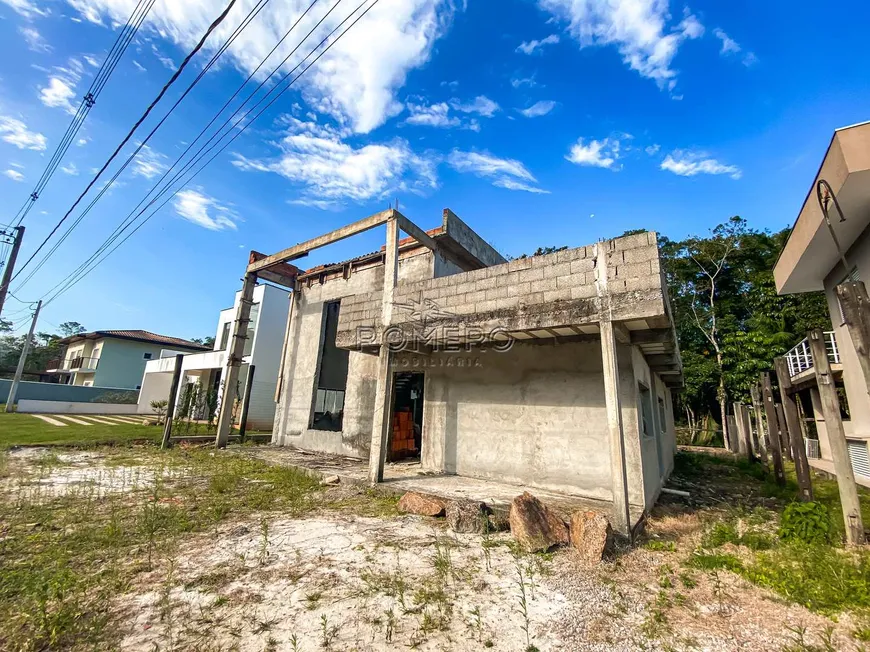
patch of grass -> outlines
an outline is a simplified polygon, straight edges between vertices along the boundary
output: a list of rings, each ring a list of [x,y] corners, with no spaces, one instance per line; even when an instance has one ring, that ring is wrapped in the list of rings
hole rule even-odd
[[[735,555],[724,553],[711,553],[700,550],[696,550],[690,557],[687,563],[690,567],[702,570],[716,570],[720,569],[727,570],[738,573],[743,569],[743,564]]]
[[[739,573],[754,583],[771,589],[792,601],[818,612],[832,614],[848,609],[870,609],[870,555],[867,551],[847,552],[826,546],[782,545],[770,551],[759,553],[754,562],[742,569]]]
[[[124,593],[136,574],[153,566],[161,568],[183,534],[213,530],[225,519],[275,512],[293,516],[302,514],[320,505],[318,483],[302,473],[234,455],[180,447],[162,453],[152,448],[139,447],[135,458],[149,471],[125,492],[100,492],[92,485],[72,488],[65,494],[54,494],[38,485],[27,485],[21,490],[12,489],[0,505],[3,535],[0,541],[0,639],[3,649],[18,650],[106,649],[115,647],[119,633],[110,628],[113,600]],[[230,569],[216,569],[214,574],[200,577],[196,583],[205,587],[221,585],[232,574]]]
[[[36,445],[51,446],[90,447],[98,445],[108,445],[129,444],[133,442],[142,442],[159,443],[162,436],[162,428],[157,426],[148,426],[133,424],[124,424],[110,425],[97,423],[87,426],[70,423],[65,426],[53,426],[29,414],[0,412],[0,450],[16,446],[32,446]]]
[[[672,552],[676,552],[676,546],[674,542],[670,541],[665,541],[650,539],[644,543],[644,547],[649,550],[655,551]]]

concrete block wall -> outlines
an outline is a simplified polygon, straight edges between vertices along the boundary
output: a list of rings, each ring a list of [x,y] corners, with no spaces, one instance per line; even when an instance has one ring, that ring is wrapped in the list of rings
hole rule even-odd
[[[655,232],[647,232],[603,242],[599,247],[590,245],[544,255],[514,260],[503,264],[444,277],[403,284],[395,292],[394,325],[413,328],[416,316],[411,314],[422,307],[440,323],[459,323],[487,328],[497,325],[508,330],[525,330],[594,323],[598,321],[600,304],[596,282],[597,253],[602,252],[607,256],[608,276],[607,290],[610,294],[614,319],[666,318],[665,296]],[[337,339],[338,345],[353,348],[357,343],[357,329],[380,327],[380,292],[371,292],[346,298],[342,308]]]

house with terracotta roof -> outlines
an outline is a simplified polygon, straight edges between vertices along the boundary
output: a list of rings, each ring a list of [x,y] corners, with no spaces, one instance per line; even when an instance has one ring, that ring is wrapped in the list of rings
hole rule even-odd
[[[69,385],[136,389],[140,388],[147,361],[181,353],[191,353],[203,351],[210,348],[185,339],[157,334],[142,330],[101,330],[74,335],[60,340],[60,344],[65,347],[63,356],[47,365],[47,372],[61,375],[64,383]]]

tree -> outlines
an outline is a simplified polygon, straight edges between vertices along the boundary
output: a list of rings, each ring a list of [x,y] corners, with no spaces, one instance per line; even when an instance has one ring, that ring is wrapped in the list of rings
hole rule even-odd
[[[86,330],[84,326],[78,322],[74,321],[67,321],[61,323],[58,328],[62,337],[68,337],[86,332]]]
[[[201,345],[209,347],[213,347],[216,339],[212,336],[206,336],[208,337],[196,338],[192,338],[191,341]]]

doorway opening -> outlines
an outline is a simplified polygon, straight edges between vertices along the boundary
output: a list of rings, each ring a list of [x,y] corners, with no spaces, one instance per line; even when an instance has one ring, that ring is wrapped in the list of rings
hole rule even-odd
[[[422,444],[423,410],[424,392],[424,373],[395,373],[392,427],[388,459],[391,461],[420,459]]]

